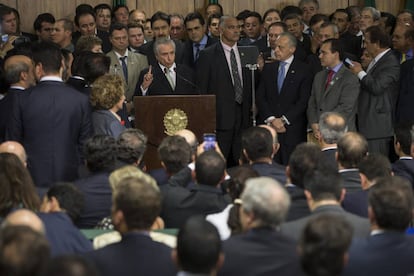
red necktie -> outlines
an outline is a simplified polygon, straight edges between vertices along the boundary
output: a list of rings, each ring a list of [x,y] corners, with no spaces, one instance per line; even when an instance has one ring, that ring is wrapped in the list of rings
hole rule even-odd
[[[331,70],[330,70],[328,74],[327,80],[325,85],[325,89],[326,91],[329,85],[332,80],[333,76],[335,73],[335,71]]]

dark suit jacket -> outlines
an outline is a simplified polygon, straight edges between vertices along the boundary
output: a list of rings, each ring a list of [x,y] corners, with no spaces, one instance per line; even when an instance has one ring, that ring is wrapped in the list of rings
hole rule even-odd
[[[282,133],[278,134],[281,146],[280,151],[282,164],[287,164],[290,154],[299,143],[306,141],[306,130],[307,126],[306,111],[312,83],[312,77],[309,73],[309,69],[308,65],[294,58],[288,70],[280,94],[278,90],[277,81],[279,62],[266,64],[262,72],[259,87],[257,93],[257,103],[260,123],[272,115],[278,118],[285,115],[291,124],[286,126],[286,133]]]
[[[369,235],[370,231],[370,225],[368,220],[355,215],[344,211],[339,205],[321,205],[314,210],[311,215],[297,220],[285,223],[281,225],[281,232],[290,237],[298,241],[301,235],[304,228],[309,220],[321,214],[334,214],[342,217],[346,219],[352,226],[354,230],[353,237],[365,237]]]
[[[197,65],[197,79],[198,85],[202,94],[216,94],[216,128],[220,130],[229,130],[234,128],[236,109],[235,95],[230,71],[221,42],[219,42],[214,45],[201,51]],[[242,128],[246,128],[250,126],[251,90],[251,80],[250,73],[247,68],[242,68],[243,88],[242,121]]]
[[[313,82],[311,95],[309,99],[307,111],[307,116],[309,124],[318,123],[320,115],[325,112],[330,111],[338,112],[345,118],[350,131],[356,131],[355,119],[357,108],[357,103],[359,92],[359,81],[357,77],[342,64],[325,91],[325,87],[329,72],[328,70],[323,70],[316,74]]]
[[[13,101],[14,103],[14,97],[18,97],[20,93],[24,93],[25,90],[21,90],[16,88],[9,88],[6,95],[0,101],[0,143],[6,141],[6,129],[9,122],[12,111]]]
[[[296,276],[303,275],[300,266],[299,258],[296,249],[296,243],[291,239],[280,233],[269,228],[255,228],[245,233],[231,237],[223,243],[223,249],[225,256],[225,260],[221,269],[219,270],[218,275],[238,275],[242,276],[265,275],[273,275]]]
[[[310,215],[310,211],[305,194],[303,189],[297,186],[293,185],[288,185],[286,188],[288,193],[289,193],[291,199],[291,203],[286,220],[286,221],[290,221],[305,217],[309,215]]]
[[[342,206],[346,211],[362,217],[368,217],[368,190],[359,190],[361,191],[356,191],[352,193],[348,193],[346,194],[344,199],[342,202]]]
[[[373,67],[364,78],[360,81],[361,89],[358,101],[358,122],[359,132],[368,139],[376,139],[389,137],[393,136],[393,123],[395,109],[399,86],[400,65],[397,59],[393,54],[392,51],[388,51]]]
[[[120,134],[125,130],[125,126],[108,110],[97,110],[92,112],[92,122],[93,132],[96,136],[98,134],[111,136],[117,139]]]
[[[383,233],[374,235],[362,240],[355,240],[352,244],[349,250],[349,260],[342,275],[347,276],[355,275],[366,276],[376,275],[377,276],[401,276],[412,275],[414,272],[413,251],[414,253],[414,240],[412,236],[408,236],[404,233],[389,231]]]
[[[321,151],[322,153],[322,162],[324,162],[323,164],[327,166],[336,170],[338,170],[338,165],[336,160],[336,156],[337,148],[333,148],[329,149],[326,149]]]
[[[400,86],[396,112],[396,116],[397,122],[405,122],[409,121],[414,122],[414,110],[412,104],[414,101],[414,89],[413,91],[414,83],[414,59],[404,62],[401,66]]]
[[[70,86],[89,97],[91,89],[87,82],[84,78],[76,78],[72,76],[66,81],[66,84]]]
[[[158,63],[152,67],[153,80],[151,84],[148,88],[146,95],[150,96],[159,95],[183,95],[194,94],[198,93],[196,86],[195,77],[193,71],[187,66],[183,64],[176,64],[176,82],[175,89],[173,90],[167,78]],[[140,73],[138,81],[135,90],[134,96],[142,96],[142,92],[140,87],[143,81],[145,73],[148,73],[148,67]]]
[[[161,187],[161,192],[163,196],[161,217],[164,219],[166,228],[180,228],[188,218],[194,215],[204,215],[220,212],[230,203],[230,198],[226,195],[218,188],[205,185],[197,185],[190,190],[174,184],[168,184]]]
[[[411,184],[414,188],[414,160],[412,159],[400,159],[393,163],[392,165],[392,169],[394,173],[394,175],[403,177],[410,181]]]
[[[256,162],[258,163],[254,163],[250,166],[261,176],[265,176],[270,177],[276,180],[283,186],[286,182],[286,167],[280,164],[274,162],[271,164],[266,163],[262,163]]]
[[[39,218],[41,219],[44,224],[46,232],[46,237],[49,242],[51,249],[51,255],[54,256],[69,254],[77,254],[93,250],[92,243],[76,228],[71,220],[68,215],[64,212],[52,212],[50,213],[38,213]]]
[[[358,169],[353,169],[349,171],[340,172],[340,174],[343,179],[343,188],[347,191],[345,192],[350,193],[362,190],[361,181],[361,180]]]
[[[188,39],[185,43],[184,41],[184,51],[185,59],[184,63],[190,67],[190,68],[195,69],[196,65],[196,62],[194,62],[194,56],[193,45],[193,41],[189,40]],[[203,50],[208,47],[218,42],[218,39],[207,36],[207,42],[205,47]]]
[[[84,207],[76,224],[80,228],[92,228],[96,226],[103,218],[110,216],[111,212],[112,198],[112,190],[109,183],[109,173],[104,172],[102,173],[94,173],[87,177],[78,180],[73,183],[82,193],[84,197]]]
[[[139,52],[140,53],[146,56],[147,56],[148,62],[149,65],[156,66],[158,63],[155,57],[154,48],[154,40],[152,40],[140,46],[138,50]],[[179,40],[174,40],[176,46],[175,51],[175,62],[178,64],[185,64],[185,56],[184,43]]]
[[[88,253],[83,255],[94,264],[100,273],[101,276],[106,276],[121,275],[125,276],[146,275],[176,275],[176,270],[171,258],[171,249],[165,245],[154,241],[149,236],[144,234],[131,232],[123,235],[121,241],[117,243],[111,244],[105,247]]]
[[[20,142],[26,150],[28,157],[28,168],[36,185],[40,187],[50,187],[57,181],[74,181],[77,177],[77,169],[81,162],[81,154],[84,143],[91,133],[91,118],[88,98],[72,88],[61,82],[55,81],[42,81],[34,87],[28,90],[17,99],[13,105],[13,111],[6,135],[8,139]]]

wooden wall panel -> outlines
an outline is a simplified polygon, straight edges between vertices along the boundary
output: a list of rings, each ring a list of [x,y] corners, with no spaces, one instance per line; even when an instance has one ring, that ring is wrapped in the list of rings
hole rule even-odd
[[[1,0],[1,3],[17,8],[21,15],[22,30],[30,32],[33,32],[32,26],[37,14],[45,12],[51,12],[57,18],[66,17],[73,18],[75,9],[78,4],[87,3],[93,6],[99,3],[105,3],[112,4],[112,0],[19,0]],[[126,0],[127,5],[132,9],[138,8],[144,10],[149,17],[156,11],[161,10],[170,13],[178,12],[184,15],[195,10],[203,11],[205,6],[206,0]],[[218,0],[223,7],[226,14],[235,15],[240,11],[244,9],[250,9],[255,10],[262,14],[270,7],[274,7],[280,9],[287,5],[296,5],[299,0]],[[328,14],[338,8],[346,7],[349,4],[354,5],[358,4],[363,5],[364,0],[320,0],[320,12]],[[383,11],[387,11],[396,14],[401,7],[403,1],[376,0],[377,8]]]

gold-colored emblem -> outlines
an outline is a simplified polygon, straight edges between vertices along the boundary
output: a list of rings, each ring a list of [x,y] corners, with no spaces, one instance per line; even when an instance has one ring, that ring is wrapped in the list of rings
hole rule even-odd
[[[176,132],[187,127],[188,122],[188,118],[186,114],[183,110],[175,108],[170,110],[164,115],[164,118],[163,120],[165,129],[164,132],[168,135],[170,136],[175,135]]]

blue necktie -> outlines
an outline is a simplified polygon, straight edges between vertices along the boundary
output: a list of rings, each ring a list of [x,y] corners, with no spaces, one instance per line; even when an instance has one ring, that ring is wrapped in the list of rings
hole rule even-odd
[[[124,76],[126,83],[128,83],[128,72],[127,65],[125,59],[126,61],[127,56],[123,56],[125,57],[120,57],[121,62],[122,66],[122,68]]]
[[[201,44],[197,43],[194,45],[196,50],[195,52],[194,61],[195,63],[198,59],[200,50],[200,45]]]
[[[285,66],[287,63],[283,61],[280,61],[279,65],[278,74],[278,91],[280,95],[281,91],[285,77]]]

